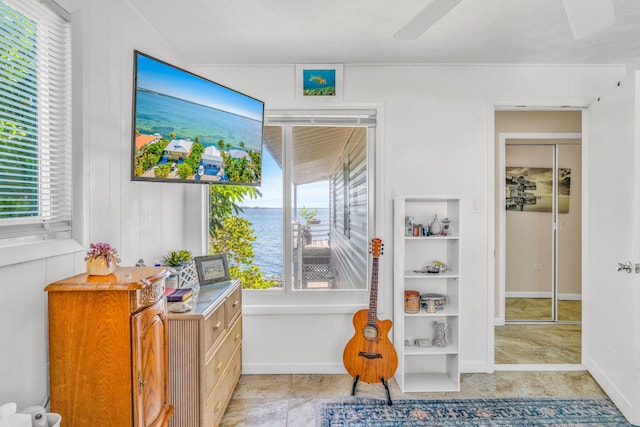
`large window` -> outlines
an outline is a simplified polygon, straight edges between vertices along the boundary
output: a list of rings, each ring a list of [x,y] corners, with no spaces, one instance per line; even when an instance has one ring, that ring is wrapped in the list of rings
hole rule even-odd
[[[4,242],[28,239],[48,239],[70,236],[71,226],[71,95],[70,36],[69,23],[42,3],[28,0],[0,0],[0,237]]]
[[[375,112],[326,112],[308,114],[291,112],[266,114],[262,176],[262,185],[256,194],[246,194],[238,203],[237,217],[248,224],[252,250],[251,265],[244,268],[259,272],[264,281],[248,279],[242,286],[249,288],[292,291],[351,290],[367,289],[368,237],[370,233],[370,181],[368,177],[372,162],[367,149],[374,142]],[[212,251],[219,250],[230,245],[218,244]],[[212,212],[218,209],[212,200]],[[222,191],[214,188],[213,193]]]

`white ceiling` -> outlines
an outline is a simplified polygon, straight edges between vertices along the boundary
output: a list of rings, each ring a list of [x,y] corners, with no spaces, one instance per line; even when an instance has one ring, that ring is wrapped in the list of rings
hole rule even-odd
[[[574,41],[568,17],[561,0],[463,0],[416,40],[396,40],[392,36],[433,1],[444,0],[262,0],[128,0],[182,57],[186,64],[284,64],[307,63],[378,63],[589,64],[627,64],[640,59],[640,0],[612,0],[615,12],[615,24],[595,33]],[[585,4],[602,0],[581,0]]]

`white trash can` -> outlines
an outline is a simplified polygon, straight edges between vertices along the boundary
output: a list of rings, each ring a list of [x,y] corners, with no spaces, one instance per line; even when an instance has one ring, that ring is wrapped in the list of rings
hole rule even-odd
[[[47,412],[46,417],[49,427],[60,427],[61,421],[62,416],[56,413],[48,413]]]
[[[61,421],[61,415],[54,413],[47,413],[43,406],[32,406],[17,411],[17,406],[15,402],[11,402],[0,406],[0,427],[60,427]]]

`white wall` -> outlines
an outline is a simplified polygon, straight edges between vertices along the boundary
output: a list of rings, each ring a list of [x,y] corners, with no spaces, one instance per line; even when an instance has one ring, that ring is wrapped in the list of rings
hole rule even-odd
[[[384,66],[346,64],[344,68],[344,107],[379,107],[379,137],[382,141],[384,189],[377,213],[383,215],[384,228],[375,233],[386,242],[392,242],[392,202],[395,197],[407,194],[456,194],[462,197],[462,228],[461,249],[464,269],[461,273],[461,364],[464,372],[489,370],[489,329],[488,318],[493,302],[487,299],[494,295],[488,282],[489,270],[487,200],[493,174],[489,167],[489,147],[493,142],[493,135],[489,135],[493,103],[502,104],[513,101],[513,106],[529,101],[560,105],[569,99],[584,105],[601,93],[604,87],[614,85],[626,71],[622,67],[476,66]],[[303,315],[260,315],[251,310],[244,320],[245,347],[243,362],[245,372],[280,372],[285,365],[304,372],[343,372],[341,351],[326,352],[327,348],[342,350],[346,338],[353,334],[349,314],[326,314],[325,320],[308,324]],[[336,107],[332,104],[309,105],[297,103],[295,97],[295,73],[292,65],[270,67],[194,66],[190,69],[213,80],[242,91],[265,101],[267,109]],[[392,318],[392,270],[393,248],[387,243],[380,274],[382,318]],[[307,323],[304,334],[325,339],[312,340],[291,350],[290,343],[299,339],[291,327],[299,322]],[[329,358],[319,363],[316,354],[325,354]],[[334,329],[329,338],[325,333],[329,324]],[[261,348],[273,349],[266,354]]]
[[[123,258],[123,265],[133,265],[141,256],[148,263],[158,260],[171,249],[190,249],[199,253],[199,245],[187,245],[189,231],[200,225],[185,221],[187,193],[199,193],[203,188],[192,185],[131,182],[131,128],[133,81],[133,50],[137,49],[153,56],[157,55],[180,66],[180,60],[127,1],[113,1],[85,2],[84,9],[77,12],[73,19],[82,19],[82,26],[75,25],[76,35],[81,38],[74,47],[74,54],[81,56],[81,77],[73,79],[82,87],[74,86],[82,95],[82,134],[78,137],[82,140],[84,167],[84,227],[85,241],[107,241],[118,248]]]

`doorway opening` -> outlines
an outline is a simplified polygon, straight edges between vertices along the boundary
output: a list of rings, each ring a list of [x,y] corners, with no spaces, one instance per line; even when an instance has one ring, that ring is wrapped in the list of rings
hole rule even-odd
[[[511,369],[526,369],[526,365],[543,369],[555,366],[571,369],[581,369],[581,319],[581,204],[581,162],[581,112],[533,111],[496,111],[497,156],[496,169],[496,230],[497,262],[496,317],[494,333],[494,361],[496,370]]]

